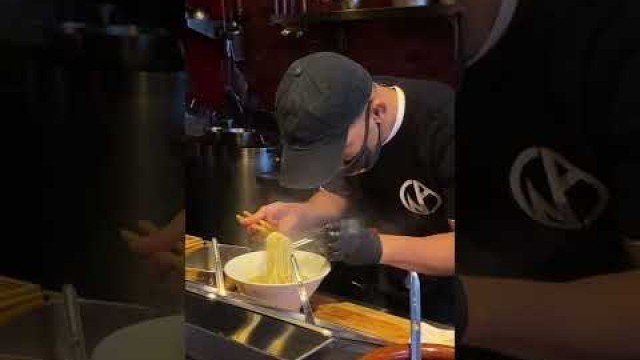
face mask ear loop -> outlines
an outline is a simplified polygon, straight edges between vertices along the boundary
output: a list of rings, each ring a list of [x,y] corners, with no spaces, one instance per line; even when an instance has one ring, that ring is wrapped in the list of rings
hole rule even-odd
[[[381,125],[380,123],[376,123],[378,132],[378,139],[375,150],[373,154],[373,159],[377,159],[381,150],[382,146],[381,129]],[[367,171],[371,169],[375,163],[376,162],[369,164],[368,168],[363,170]]]
[[[365,129],[363,146],[361,148],[358,152],[345,166],[348,167],[356,161],[362,156],[365,151],[368,144],[367,144],[369,129],[370,118],[369,117],[370,105],[370,101],[367,105],[366,109],[365,122]]]

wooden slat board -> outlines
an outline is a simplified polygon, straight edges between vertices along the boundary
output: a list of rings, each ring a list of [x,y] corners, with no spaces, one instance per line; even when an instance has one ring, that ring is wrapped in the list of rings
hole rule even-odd
[[[45,299],[40,286],[8,277],[0,276],[0,325],[40,307],[44,305]]]
[[[410,320],[382,312],[362,306],[347,302],[337,302],[335,303],[327,303],[318,305],[315,311],[315,316],[319,319],[333,323],[354,331],[382,339],[394,344],[408,344],[410,340]],[[449,331],[440,331],[423,323],[422,329],[423,341],[427,341],[430,343],[453,346],[453,332]]]
[[[204,240],[198,237],[193,236],[189,235],[185,235],[185,254],[187,255],[204,247],[206,245],[205,244]]]

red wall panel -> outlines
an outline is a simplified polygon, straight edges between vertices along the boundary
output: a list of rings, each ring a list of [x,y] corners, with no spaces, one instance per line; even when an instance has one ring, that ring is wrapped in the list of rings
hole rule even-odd
[[[373,74],[435,79],[455,85],[456,77],[454,62],[454,49],[453,32],[447,19],[439,18],[416,20],[380,20],[348,24],[341,30],[338,24],[323,24],[310,27],[302,39],[285,38],[280,33],[281,27],[269,24],[273,10],[273,0],[251,0],[243,2],[246,21],[244,25],[246,54],[246,75],[250,91],[258,96],[262,108],[271,109],[276,88],[281,76],[292,61],[313,51],[338,51],[338,34],[342,31],[346,45],[345,54],[361,64]],[[223,58],[223,47],[220,41],[207,39],[199,35],[192,34],[186,37],[188,64],[195,96],[216,107],[220,107],[222,96],[221,62]],[[309,9],[332,5],[324,0],[309,0]],[[202,6],[220,2],[217,0],[190,0]],[[389,0],[369,0],[370,4],[380,5]]]

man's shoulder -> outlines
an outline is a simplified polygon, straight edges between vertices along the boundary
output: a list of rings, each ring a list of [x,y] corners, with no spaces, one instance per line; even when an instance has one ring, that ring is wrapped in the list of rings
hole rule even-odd
[[[405,91],[412,91],[434,93],[440,93],[447,96],[454,96],[455,90],[448,84],[437,80],[427,79],[420,79],[389,76],[373,76],[373,81],[379,84],[398,86]]]
[[[406,105],[412,114],[416,114],[417,116],[433,114],[442,114],[449,119],[453,123],[455,96],[455,91],[450,85],[436,80],[422,79],[415,79],[387,76],[375,76],[374,81],[379,84],[397,86],[402,89],[405,96]]]

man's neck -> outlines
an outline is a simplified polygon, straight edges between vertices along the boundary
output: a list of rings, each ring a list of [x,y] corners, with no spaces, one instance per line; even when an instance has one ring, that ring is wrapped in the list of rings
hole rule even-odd
[[[395,123],[397,121],[398,103],[398,95],[395,89],[391,87],[380,87],[381,94],[388,108],[384,117],[381,122],[381,136],[383,144],[391,133]]]

